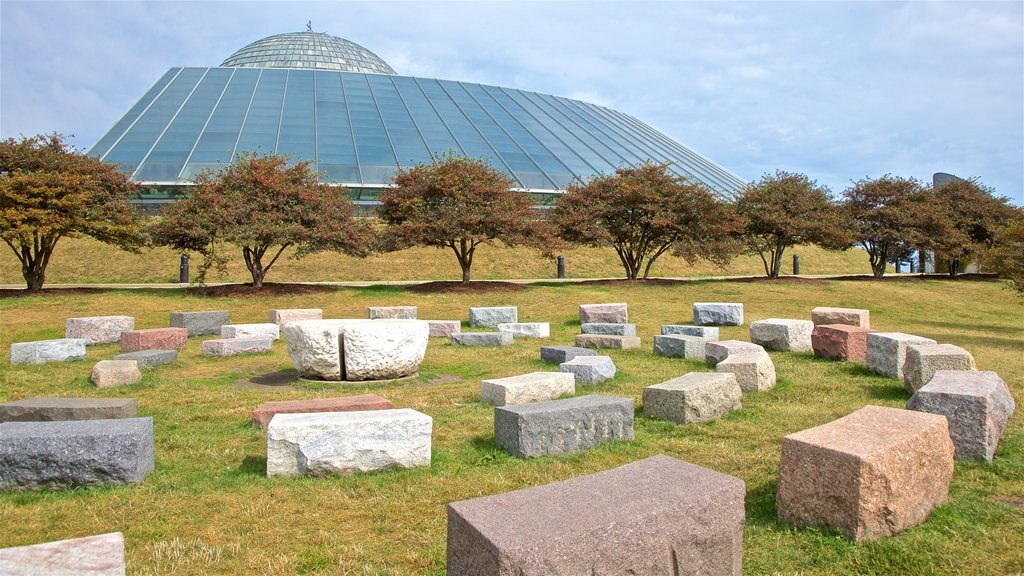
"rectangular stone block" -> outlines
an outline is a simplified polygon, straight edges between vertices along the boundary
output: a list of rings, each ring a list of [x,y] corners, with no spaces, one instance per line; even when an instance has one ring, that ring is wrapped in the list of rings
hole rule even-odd
[[[115,355],[113,360],[129,360],[136,361],[140,369],[144,369],[166,364],[171,363],[177,360],[177,350],[152,349],[126,353]]]
[[[135,318],[129,316],[98,316],[94,317],[67,318],[65,338],[83,338],[87,340],[87,345],[111,343],[119,341],[121,332],[134,329]]]
[[[798,526],[825,526],[835,528],[847,538],[859,542],[894,535],[925,520],[933,507],[947,501],[949,483],[953,473],[953,445],[950,440],[946,418],[938,415],[877,406],[866,406],[838,420],[783,437],[776,505],[779,521]]]
[[[912,394],[925,385],[938,370],[967,370],[972,371],[977,369],[972,355],[966,349],[950,344],[935,344],[931,345],[908,345],[904,367],[904,387],[907,392]]]
[[[121,352],[136,352],[141,350],[166,349],[180,350],[187,345],[188,332],[186,328],[178,327],[171,327],[129,331],[122,332],[121,341]]]
[[[767,350],[807,352],[813,350],[811,336],[814,326],[813,322],[804,320],[771,318],[750,323],[750,341],[761,346]]]
[[[606,442],[617,440],[632,440],[634,416],[632,399],[597,395],[579,397],[511,406],[496,407],[494,417],[495,442],[509,453],[521,458],[579,452]]]
[[[710,341],[715,341],[720,340],[720,331],[719,327],[707,326],[677,325],[661,325],[661,335],[683,335],[700,337]]]
[[[927,345],[936,344],[935,340],[898,332],[890,332],[886,333],[868,333],[866,343],[866,368],[875,373],[893,378],[902,379],[904,375],[903,368],[906,357],[906,350],[909,345]]]
[[[133,398],[61,398],[37,397],[22,400],[0,403],[0,422],[20,421],[27,422],[78,420],[92,420],[132,418],[137,416],[138,402]]]
[[[364,394],[354,396],[266,402],[261,404],[252,411],[252,424],[265,430],[274,416],[278,414],[330,412],[341,412],[375,410],[385,410],[393,408],[392,402],[375,394]]]
[[[871,329],[844,324],[832,324],[830,325],[816,325],[812,333],[812,347],[815,356],[830,360],[858,362],[866,362],[867,336]]]
[[[559,365],[560,371],[574,374],[576,383],[583,383],[588,384],[599,383],[612,378],[616,375],[616,366],[610,357],[601,355],[578,355]]]
[[[870,328],[870,311],[866,309],[834,308],[835,307],[817,307],[812,310],[811,316],[813,324],[818,325],[828,325],[841,324],[854,326],[862,328]]]
[[[512,307],[472,307],[469,311],[469,319],[471,327],[482,327],[497,328],[498,324],[505,323],[518,323],[518,314],[517,307]]]
[[[242,354],[266,352],[272,350],[273,339],[260,337],[248,337],[246,338],[227,338],[206,340],[202,342],[202,351],[204,355],[221,356],[232,356]]]
[[[312,308],[310,309],[270,309],[268,315],[268,322],[277,324],[282,327],[289,322],[303,320],[319,320],[323,319],[323,309]]]
[[[658,384],[646,387],[643,392],[644,416],[648,418],[656,418],[684,424],[717,420],[730,411],[741,409],[742,391],[734,375],[729,373],[692,372],[680,377]]]
[[[541,360],[545,362],[560,364],[569,361],[578,356],[596,356],[596,352],[590,349],[586,348],[571,346],[545,346],[540,349]]]
[[[430,465],[432,422],[431,417],[411,409],[369,410],[368,411],[279,414],[272,419],[267,428],[267,476],[313,476],[329,474],[343,474]]]
[[[624,323],[583,323],[581,326],[581,333],[586,334],[610,335],[625,336],[636,336],[636,325]]]
[[[41,364],[58,361],[71,361],[86,358],[86,348],[87,340],[82,338],[65,338],[40,341],[16,343],[12,343],[10,349],[11,365],[24,364]]]
[[[154,443],[152,418],[136,418],[42,422],[0,422],[0,489],[14,489],[65,488],[98,484],[138,484],[154,469]]]
[[[277,341],[280,337],[280,328],[278,324],[272,323],[255,323],[253,324],[229,324],[221,326],[220,331],[221,338],[269,338]]]
[[[722,361],[732,354],[753,353],[761,353],[765,352],[764,348],[757,344],[736,340],[728,340],[724,341],[710,341],[705,344],[705,359],[707,363],[713,366]]]
[[[417,319],[417,306],[382,306],[380,307],[368,307],[368,319],[409,319],[413,320]]]
[[[742,391],[768,391],[776,386],[776,372],[770,356],[764,351],[744,353],[731,354],[715,366],[716,372],[721,373],[730,373],[734,375]]]
[[[704,338],[692,336],[673,334],[667,335],[658,335],[654,336],[654,346],[653,351],[655,355],[667,357],[690,358],[694,358],[701,359],[705,358],[705,348],[708,341]]]
[[[130,360],[103,360],[96,363],[91,372],[90,380],[96,387],[101,388],[115,387],[138,383],[141,379],[142,375],[137,362]]]
[[[461,332],[461,321],[445,320],[428,320],[429,330],[429,337],[449,337],[454,334]]]
[[[550,338],[550,324],[546,322],[536,322],[534,323],[502,323],[497,326],[499,332],[510,332],[514,337],[527,338]]]
[[[579,306],[579,316],[581,324],[594,323],[624,323],[628,322],[628,307],[626,303],[608,303],[604,304],[583,304]]]
[[[220,334],[220,327],[226,324],[230,324],[230,315],[228,311],[224,310],[211,311],[175,312],[170,312],[170,327],[185,328],[188,333],[188,337],[204,335]]]
[[[510,346],[513,342],[513,335],[509,332],[478,332],[474,333],[469,332],[452,334],[451,341],[453,345],[472,346]]]
[[[693,304],[693,323],[699,326],[733,326],[742,325],[744,320],[743,303],[717,303],[699,302]]]
[[[590,334],[581,334],[576,336],[575,342],[576,346],[595,349],[637,349],[641,347],[641,338],[634,336],[621,336]]]
[[[654,576],[707,574],[740,576],[742,569],[742,551],[745,487],[741,480],[660,454],[608,470],[555,483],[448,504],[447,551],[447,572],[449,576],[505,575],[528,576],[577,575],[621,575]]]
[[[32,545],[0,549],[0,574],[8,576],[125,576],[125,562],[124,539],[121,532],[105,534]]]
[[[575,377],[573,373],[553,372],[534,372],[510,377],[481,380],[480,397],[481,402],[497,406],[515,405],[554,399],[564,395],[575,394]]]

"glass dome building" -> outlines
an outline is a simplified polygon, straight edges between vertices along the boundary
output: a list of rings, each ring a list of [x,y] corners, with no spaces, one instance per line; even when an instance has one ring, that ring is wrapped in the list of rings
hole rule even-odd
[[[516,188],[532,195],[539,205],[549,204],[572,182],[647,160],[671,162],[674,173],[703,182],[724,197],[731,197],[746,183],[721,167],[637,119],[615,110],[576,100],[510,88],[455,81],[397,75],[381,58],[355,43],[323,33],[303,32],[270,36],[242,48],[217,67],[175,67],[167,71],[131,109],[90,149],[89,154],[117,165],[143,187],[140,204],[165,203],[185,193],[201,170],[221,168],[242,152],[273,153],[311,162],[325,184],[346,186],[357,204],[371,206],[397,169],[429,162],[432,156],[448,150],[487,159],[514,180]]]

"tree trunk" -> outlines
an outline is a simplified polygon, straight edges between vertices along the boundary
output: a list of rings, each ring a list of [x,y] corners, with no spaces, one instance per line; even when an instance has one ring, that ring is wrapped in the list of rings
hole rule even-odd
[[[785,249],[784,245],[777,243],[775,249],[771,254],[771,267],[770,278],[774,279],[778,279],[780,273],[783,254]]]
[[[42,289],[45,279],[45,269],[34,264],[29,270],[22,272],[27,285],[27,289],[33,291]]]
[[[22,244],[19,240],[17,248],[11,241],[5,241],[18,258],[22,266],[22,273],[27,289],[32,291],[41,290],[44,284],[46,270],[50,258],[57,242],[62,236],[49,237],[35,233],[32,245]]]
[[[475,249],[479,242],[464,238],[460,238],[457,245],[454,239],[447,244],[453,249],[462,270],[462,283],[466,284],[470,283],[472,262]]]
[[[266,272],[262,265],[262,253],[259,249],[255,249],[245,246],[243,249],[243,255],[245,262],[247,268],[251,274],[253,287],[262,287],[264,278]]]
[[[947,259],[948,271],[948,275],[951,277],[956,277],[960,266],[960,258],[951,258]]]
[[[626,272],[626,280],[636,280],[639,274],[640,268],[636,260],[636,256],[630,248],[622,246],[615,246],[616,251]]]

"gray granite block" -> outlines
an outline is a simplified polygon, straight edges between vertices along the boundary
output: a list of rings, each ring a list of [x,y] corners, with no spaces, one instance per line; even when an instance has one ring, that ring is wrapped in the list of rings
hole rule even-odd
[[[765,352],[764,348],[757,344],[736,340],[727,340],[723,341],[710,341],[705,344],[705,359],[708,364],[713,365],[717,364],[729,356],[733,354]]]
[[[513,342],[513,334],[510,332],[480,332],[474,333],[466,332],[464,333],[456,333],[451,335],[452,344],[467,346],[510,346]]]
[[[154,467],[154,443],[152,418],[137,418],[48,422],[7,422],[0,424],[0,489],[16,489],[61,488],[100,484],[139,484]]]
[[[518,314],[517,307],[512,307],[471,307],[469,310],[469,319],[471,327],[484,327],[497,328],[498,324],[505,323],[518,323]]]
[[[637,349],[641,347],[641,338],[634,336],[622,336],[595,334],[581,334],[576,336],[575,342],[577,346],[598,349]]]
[[[692,372],[680,377],[658,384],[646,387],[643,392],[643,412],[645,417],[663,419],[683,424],[716,420],[732,410],[740,409],[742,393],[738,382],[732,373],[721,373]]]
[[[932,345],[937,344],[936,340],[903,333],[891,332],[867,333],[866,344],[866,368],[875,373],[893,378],[903,379],[904,375],[903,371],[908,345]]]
[[[8,576],[124,576],[126,572],[125,561],[124,539],[121,532],[104,534],[38,544],[0,549],[0,574]]]
[[[720,339],[720,331],[719,327],[709,326],[677,325],[661,325],[661,335],[680,335],[695,336],[704,338],[710,341],[715,341]]]
[[[268,337],[245,337],[243,338],[226,338],[207,340],[202,342],[202,351],[204,355],[221,356],[231,356],[243,354],[267,352],[272,349],[273,339]]]
[[[676,334],[671,334],[667,335],[658,335],[654,336],[654,344],[653,351],[655,355],[667,357],[692,358],[701,359],[705,359],[705,347],[708,341],[707,339],[695,336],[682,335]]]
[[[381,306],[379,307],[368,307],[368,319],[417,319],[417,306]]]
[[[626,323],[628,320],[628,307],[626,303],[608,303],[604,304],[583,304],[579,306],[579,316],[581,324],[592,323]]]
[[[707,325],[713,326],[732,325],[743,325],[743,303],[693,303],[693,320],[694,324],[702,326]]]
[[[138,402],[133,398],[61,398],[37,397],[0,404],[0,422],[17,421],[52,421],[132,418],[137,416]]]
[[[70,361],[86,358],[86,347],[88,340],[81,338],[64,338],[40,341],[16,343],[12,343],[10,348],[12,365],[21,364],[40,364],[58,361]]]
[[[967,350],[951,344],[932,344],[916,345],[912,344],[907,346],[906,357],[903,367],[904,375],[904,387],[907,392],[912,394],[929,382],[937,370],[956,370],[973,371],[977,369],[973,356]]]
[[[560,372],[569,372],[574,374],[576,383],[581,383],[590,384],[599,383],[614,377],[616,373],[616,367],[610,356],[586,356],[578,355],[566,362],[560,364]]]
[[[596,351],[586,348],[571,346],[548,346],[540,348],[540,352],[541,360],[545,362],[561,364],[569,361],[578,356],[597,356]]]
[[[751,342],[763,346],[766,350],[807,352],[812,351],[812,341],[811,337],[814,326],[813,321],[805,320],[770,318],[768,319],[751,322],[749,331]]]
[[[66,325],[65,338],[84,338],[88,341],[87,345],[102,344],[120,341],[121,332],[134,330],[134,318],[130,316],[98,316],[94,317],[66,318]]]
[[[598,395],[590,395],[580,397],[511,406],[496,407],[494,415],[495,442],[509,453],[522,458],[579,452],[609,441],[633,439],[634,408],[632,399]]]
[[[553,483],[449,504],[447,511],[447,575],[452,576],[509,575],[522,576],[583,575],[734,575],[741,575],[745,487],[742,480],[660,454],[608,470]]]
[[[203,335],[220,334],[221,326],[231,323],[229,311],[223,310],[215,311],[170,312],[170,327],[186,328],[189,337]]]
[[[585,334],[610,335],[623,336],[636,336],[636,325],[623,323],[585,323],[581,325],[581,332]]]
[[[171,363],[177,360],[177,350],[155,349],[118,354],[112,360],[136,360],[140,369],[144,369],[166,364]]]

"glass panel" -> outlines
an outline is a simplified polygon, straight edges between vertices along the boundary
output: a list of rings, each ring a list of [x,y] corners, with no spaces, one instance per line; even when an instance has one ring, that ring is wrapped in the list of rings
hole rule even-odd
[[[253,152],[261,154],[276,153],[277,136],[279,128],[287,76],[287,70],[262,70],[256,89],[245,118],[243,128],[235,149],[236,154],[243,152]]]
[[[314,72],[306,70],[289,71],[280,128],[276,150],[277,154],[286,156],[294,163],[301,161],[316,162],[316,148],[314,105]]]
[[[230,160],[240,133],[242,125],[260,75],[259,71],[254,69],[234,69],[233,74],[205,128],[179,177],[183,180],[193,180],[203,169],[216,170],[223,168]]]
[[[337,182],[356,183],[360,182],[355,151],[348,114],[339,73],[317,72],[315,76],[316,92],[316,108],[317,168],[324,182]]]
[[[372,97],[366,75],[354,73],[342,73],[341,78],[349,113],[363,183],[386,183],[397,166],[395,155],[387,134],[379,111]]]
[[[170,68],[149,90],[89,151],[89,155],[103,159],[104,155],[114,143],[143,112],[149,105],[182,69],[178,68]]]

